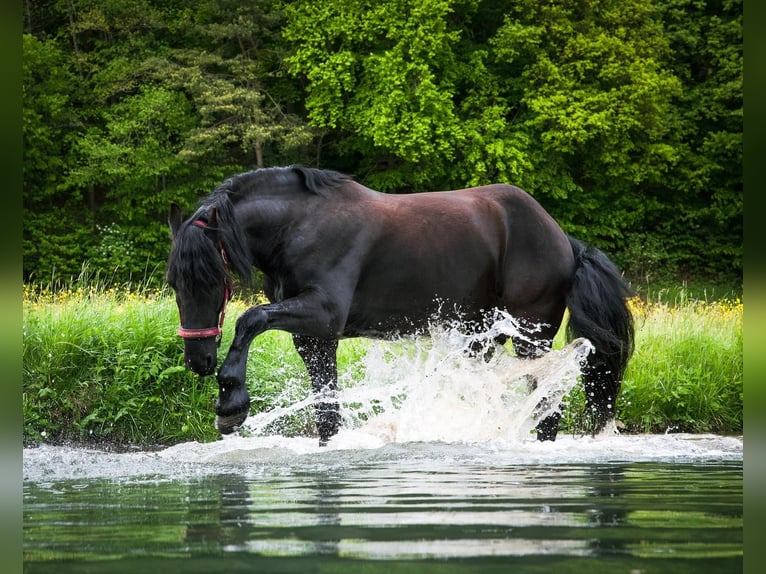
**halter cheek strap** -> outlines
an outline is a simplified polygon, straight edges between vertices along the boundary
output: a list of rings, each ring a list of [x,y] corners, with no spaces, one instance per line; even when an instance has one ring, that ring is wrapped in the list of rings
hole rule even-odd
[[[216,337],[219,346],[221,342],[223,323],[224,325],[226,307],[228,302],[233,297],[233,287],[229,279],[228,257],[221,241],[219,241],[218,247],[225,266],[226,276],[224,290],[224,295],[217,327],[213,327],[198,329],[186,329],[181,325],[176,334],[185,339],[199,339]],[[192,224],[203,229],[207,227],[207,222],[198,219],[192,222]]]

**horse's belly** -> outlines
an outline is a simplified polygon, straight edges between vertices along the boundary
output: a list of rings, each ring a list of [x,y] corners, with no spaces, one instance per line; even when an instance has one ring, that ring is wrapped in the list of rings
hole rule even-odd
[[[435,292],[419,292],[415,290],[406,292],[387,291],[356,305],[352,305],[343,334],[348,337],[361,336],[373,338],[389,338],[393,336],[424,333],[433,322],[446,321],[473,322],[482,320],[487,312],[497,307],[498,301],[487,292],[476,295],[462,292],[458,295]]]

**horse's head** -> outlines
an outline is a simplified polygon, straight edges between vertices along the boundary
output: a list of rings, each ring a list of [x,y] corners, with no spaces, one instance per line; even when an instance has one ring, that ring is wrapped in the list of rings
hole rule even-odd
[[[169,221],[172,233],[173,243],[168,261],[167,280],[174,291],[180,317],[180,326],[178,333],[184,340],[184,361],[187,367],[199,375],[211,375],[217,366],[217,349],[220,343],[226,305],[232,294],[232,288],[226,260],[226,254],[217,237],[215,209],[211,211],[204,220],[201,216],[183,222],[180,209],[175,203],[171,208]]]

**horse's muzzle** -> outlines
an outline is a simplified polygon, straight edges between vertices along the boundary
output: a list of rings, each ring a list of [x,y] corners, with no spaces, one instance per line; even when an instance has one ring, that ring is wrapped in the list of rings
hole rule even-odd
[[[217,363],[217,345],[213,342],[202,340],[198,341],[192,340],[187,340],[185,345],[184,360],[186,366],[195,373],[201,376],[206,376],[214,373]]]

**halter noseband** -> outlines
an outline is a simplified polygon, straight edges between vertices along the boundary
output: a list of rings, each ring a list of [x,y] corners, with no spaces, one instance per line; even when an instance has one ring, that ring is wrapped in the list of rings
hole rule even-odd
[[[227,303],[233,297],[233,287],[229,278],[228,257],[221,241],[219,241],[218,246],[224,265],[226,276],[224,287],[224,297],[221,308],[218,325],[217,327],[213,327],[198,329],[186,329],[181,325],[176,333],[183,339],[201,339],[205,338],[216,337],[218,345],[221,343],[222,331]],[[192,224],[203,229],[207,227],[207,222],[198,219],[192,222]]]

